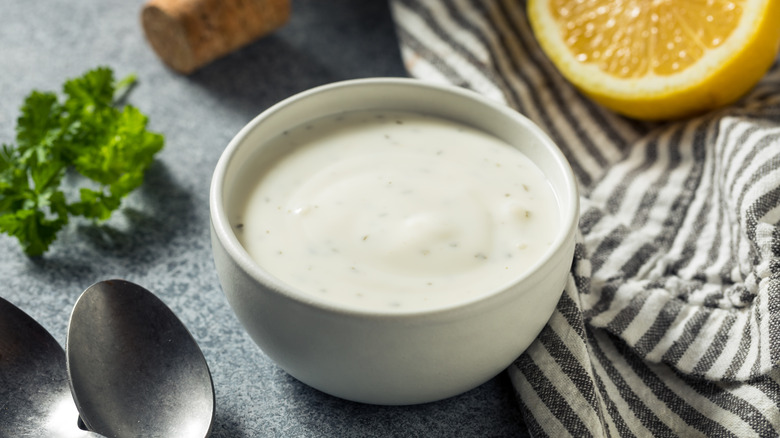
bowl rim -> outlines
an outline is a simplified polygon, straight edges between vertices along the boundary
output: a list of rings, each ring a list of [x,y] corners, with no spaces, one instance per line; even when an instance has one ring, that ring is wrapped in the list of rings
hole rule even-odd
[[[320,85],[292,95],[272,105],[255,116],[235,134],[221,154],[212,174],[209,191],[210,220],[212,229],[227,256],[248,276],[277,293],[304,306],[316,307],[329,312],[362,317],[399,319],[464,310],[473,307],[477,303],[489,300],[505,293],[516,285],[524,282],[542,267],[553,261],[557,254],[573,243],[579,221],[579,191],[572,168],[563,153],[542,128],[523,115],[506,105],[492,100],[471,90],[456,86],[412,78],[396,77],[373,77],[344,80]],[[396,310],[389,311],[341,306],[327,299],[320,299],[315,295],[300,291],[278,279],[254,261],[241,244],[233,231],[224,208],[225,201],[222,188],[227,178],[227,171],[233,158],[251,132],[275,113],[301,100],[315,98],[319,94],[343,88],[360,87],[374,85],[392,85],[432,89],[437,92],[452,93],[486,106],[501,113],[523,127],[544,145],[544,149],[553,159],[563,178],[562,185],[570,198],[569,205],[558,204],[566,210],[562,216],[561,229],[557,234],[550,249],[529,269],[509,283],[492,291],[476,295],[468,299],[441,306],[400,311]]]

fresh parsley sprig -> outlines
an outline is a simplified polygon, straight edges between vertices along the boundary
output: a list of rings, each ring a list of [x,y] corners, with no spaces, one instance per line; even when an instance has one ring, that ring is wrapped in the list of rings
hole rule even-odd
[[[147,117],[131,105],[119,106],[118,101],[136,80],[133,75],[117,82],[111,69],[100,67],[86,72],[83,76],[66,81],[62,89],[63,101],[55,93],[34,91],[25,98],[16,127],[16,146],[3,144],[0,154],[0,231],[17,238],[26,255],[34,256],[44,254],[71,216],[79,216],[98,221],[107,220],[120,205],[122,198],[142,184],[144,173],[164,144],[164,136],[146,130]],[[78,196],[67,196],[62,186],[64,175],[74,169],[79,181]]]

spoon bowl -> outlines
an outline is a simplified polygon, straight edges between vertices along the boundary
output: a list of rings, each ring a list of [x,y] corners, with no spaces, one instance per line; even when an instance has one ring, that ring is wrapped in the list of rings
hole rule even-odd
[[[94,434],[80,429],[78,425],[78,413],[69,390],[65,351],[49,332],[26,313],[5,299],[0,298],[0,402],[0,424],[2,428],[0,435],[12,437],[30,436],[49,437],[79,437],[94,436]]]
[[[73,397],[84,424],[89,430],[111,437],[155,436],[184,438],[208,436],[212,426],[215,406],[213,383],[206,361],[195,340],[178,318],[159,298],[141,286],[122,280],[111,280],[97,283],[86,289],[78,299],[71,315],[67,336],[66,351],[67,366]]]

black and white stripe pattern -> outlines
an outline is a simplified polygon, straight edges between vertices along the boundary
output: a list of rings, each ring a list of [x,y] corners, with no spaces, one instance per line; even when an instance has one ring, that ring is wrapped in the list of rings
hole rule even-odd
[[[564,151],[578,177],[582,192],[580,236],[571,275],[559,306],[539,339],[508,369],[530,431],[533,436],[780,436],[780,167],[780,68],[777,64],[749,96],[727,109],[677,123],[641,123],[615,115],[581,96],[557,72],[537,46],[526,19],[524,0],[391,0],[406,67],[416,77],[468,87],[518,110],[541,126]]]

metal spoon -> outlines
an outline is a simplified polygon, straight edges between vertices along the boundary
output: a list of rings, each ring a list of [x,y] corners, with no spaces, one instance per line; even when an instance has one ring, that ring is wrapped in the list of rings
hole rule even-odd
[[[28,436],[33,437],[89,437],[97,435],[80,429],[78,425],[78,413],[69,389],[65,351],[48,331],[22,310],[0,297],[0,436],[17,437]]]
[[[111,280],[97,283],[86,289],[76,302],[69,323],[66,345],[67,368],[74,400],[85,426],[90,430],[109,437],[206,437],[212,427],[215,405],[213,384],[205,358],[194,339],[177,317],[161,300],[141,286],[122,280]]]

